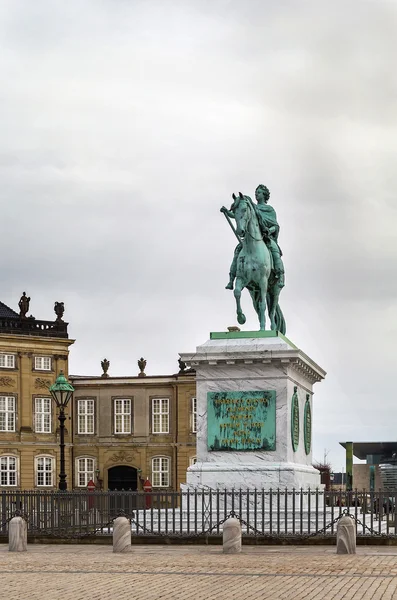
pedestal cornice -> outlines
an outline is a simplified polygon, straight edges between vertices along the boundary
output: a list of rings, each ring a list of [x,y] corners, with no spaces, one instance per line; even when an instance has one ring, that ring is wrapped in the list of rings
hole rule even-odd
[[[259,337],[249,337],[250,331],[245,336],[233,337],[213,337],[216,335],[211,333],[211,339],[204,344],[197,347],[196,353],[180,353],[181,358],[188,366],[198,370],[200,367],[222,365],[222,366],[263,364],[290,367],[305,377],[312,383],[318,382],[325,378],[326,372],[295,345],[284,337],[275,335]]]

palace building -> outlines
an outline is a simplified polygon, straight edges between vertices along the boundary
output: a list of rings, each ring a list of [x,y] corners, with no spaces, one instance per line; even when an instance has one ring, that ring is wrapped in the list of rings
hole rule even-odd
[[[32,489],[36,488],[51,489],[57,486],[57,474],[59,470],[59,454],[58,421],[49,389],[62,369],[67,376],[69,347],[74,342],[68,338],[67,325],[59,315],[54,321],[39,320],[27,315],[29,308],[29,299],[24,294],[19,302],[20,314],[0,302],[0,485],[2,489],[6,488]],[[69,482],[72,472],[71,420],[66,420],[65,452],[66,470]]]
[[[196,393],[195,372],[183,371],[177,374],[166,376],[104,377],[83,377],[71,376],[70,380],[75,389],[73,400],[73,427],[74,487],[85,487],[91,478],[103,489],[122,489],[141,490],[144,481],[148,478],[154,489],[179,490],[180,483],[186,482],[186,469],[195,461],[196,449]]]
[[[65,457],[68,489],[84,489],[91,479],[100,489],[141,490],[144,481],[149,479],[154,489],[179,490],[180,483],[186,482],[186,470],[196,459],[196,391],[195,372],[181,364],[179,372],[168,376],[145,376],[145,360],[138,361],[140,372],[137,376],[111,377],[107,374],[109,363],[106,359],[102,362],[103,374],[98,376],[68,376],[75,390],[67,411]],[[55,303],[56,320],[52,321],[38,320],[28,315],[30,300],[24,293],[19,303],[19,314],[0,301],[0,489],[32,489],[53,490],[58,488],[59,460],[59,425],[56,408],[48,389],[62,370],[67,377],[69,348],[74,341],[68,338],[68,324],[63,321],[63,303]]]

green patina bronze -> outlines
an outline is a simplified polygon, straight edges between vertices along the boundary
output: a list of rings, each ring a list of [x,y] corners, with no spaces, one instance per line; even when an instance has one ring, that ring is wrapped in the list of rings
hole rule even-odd
[[[285,280],[281,249],[278,244],[279,227],[275,210],[268,203],[270,193],[267,187],[259,184],[255,193],[257,204],[252,201],[250,197],[240,193],[238,197],[233,194],[233,203],[229,211],[226,207],[221,207],[221,212],[225,215],[239,242],[235,250],[233,260],[230,268],[229,279],[226,289],[234,290],[237,310],[237,319],[240,324],[245,324],[246,318],[241,307],[241,293],[244,288],[248,289],[255,309],[257,313],[261,330],[265,330],[265,311],[267,306],[271,329],[286,334],[286,324],[279,303],[279,296]],[[237,227],[235,229],[231,219],[235,219]]]
[[[372,493],[373,492],[375,491],[375,477],[376,473],[375,469],[375,465],[370,465],[369,468],[369,474],[370,478],[369,489]]]
[[[299,444],[300,429],[299,422],[299,401],[297,392],[297,388],[295,385],[294,389],[294,393],[292,397],[291,410],[291,433],[292,445],[294,452],[296,452]]]
[[[215,451],[246,451],[259,450],[272,451],[276,449],[276,391],[212,392],[207,392],[207,403],[208,449]]]
[[[310,400],[310,396],[308,393],[306,396],[306,401],[304,409],[304,443],[305,451],[306,455],[310,455],[311,447],[312,423],[311,410]]]
[[[346,491],[353,491],[353,442],[345,442],[346,458]]]
[[[279,337],[283,340],[288,343],[290,347],[294,349],[298,349],[296,345],[291,342],[286,336],[282,334],[278,331],[262,330],[257,331],[238,331],[216,332],[210,332],[210,340],[221,339],[247,339],[251,338],[255,339],[264,338],[272,338]]]

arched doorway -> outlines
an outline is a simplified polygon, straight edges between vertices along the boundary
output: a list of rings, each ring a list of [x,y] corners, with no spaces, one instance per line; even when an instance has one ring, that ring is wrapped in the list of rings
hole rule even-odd
[[[136,491],[137,489],[138,476],[137,469],[129,466],[122,465],[118,466],[115,466],[108,469],[108,489],[112,491],[114,490],[123,491]]]

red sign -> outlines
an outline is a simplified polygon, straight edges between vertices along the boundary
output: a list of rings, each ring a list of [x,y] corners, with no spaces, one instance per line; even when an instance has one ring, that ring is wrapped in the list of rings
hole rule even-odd
[[[152,507],[152,498],[150,494],[152,491],[152,485],[149,479],[147,477],[143,485],[143,489],[146,494],[145,503],[147,509]]]
[[[92,479],[88,482],[87,487],[89,493],[88,498],[88,508],[90,509],[94,507],[94,495],[91,493],[95,491],[96,487],[96,486],[93,480]]]

